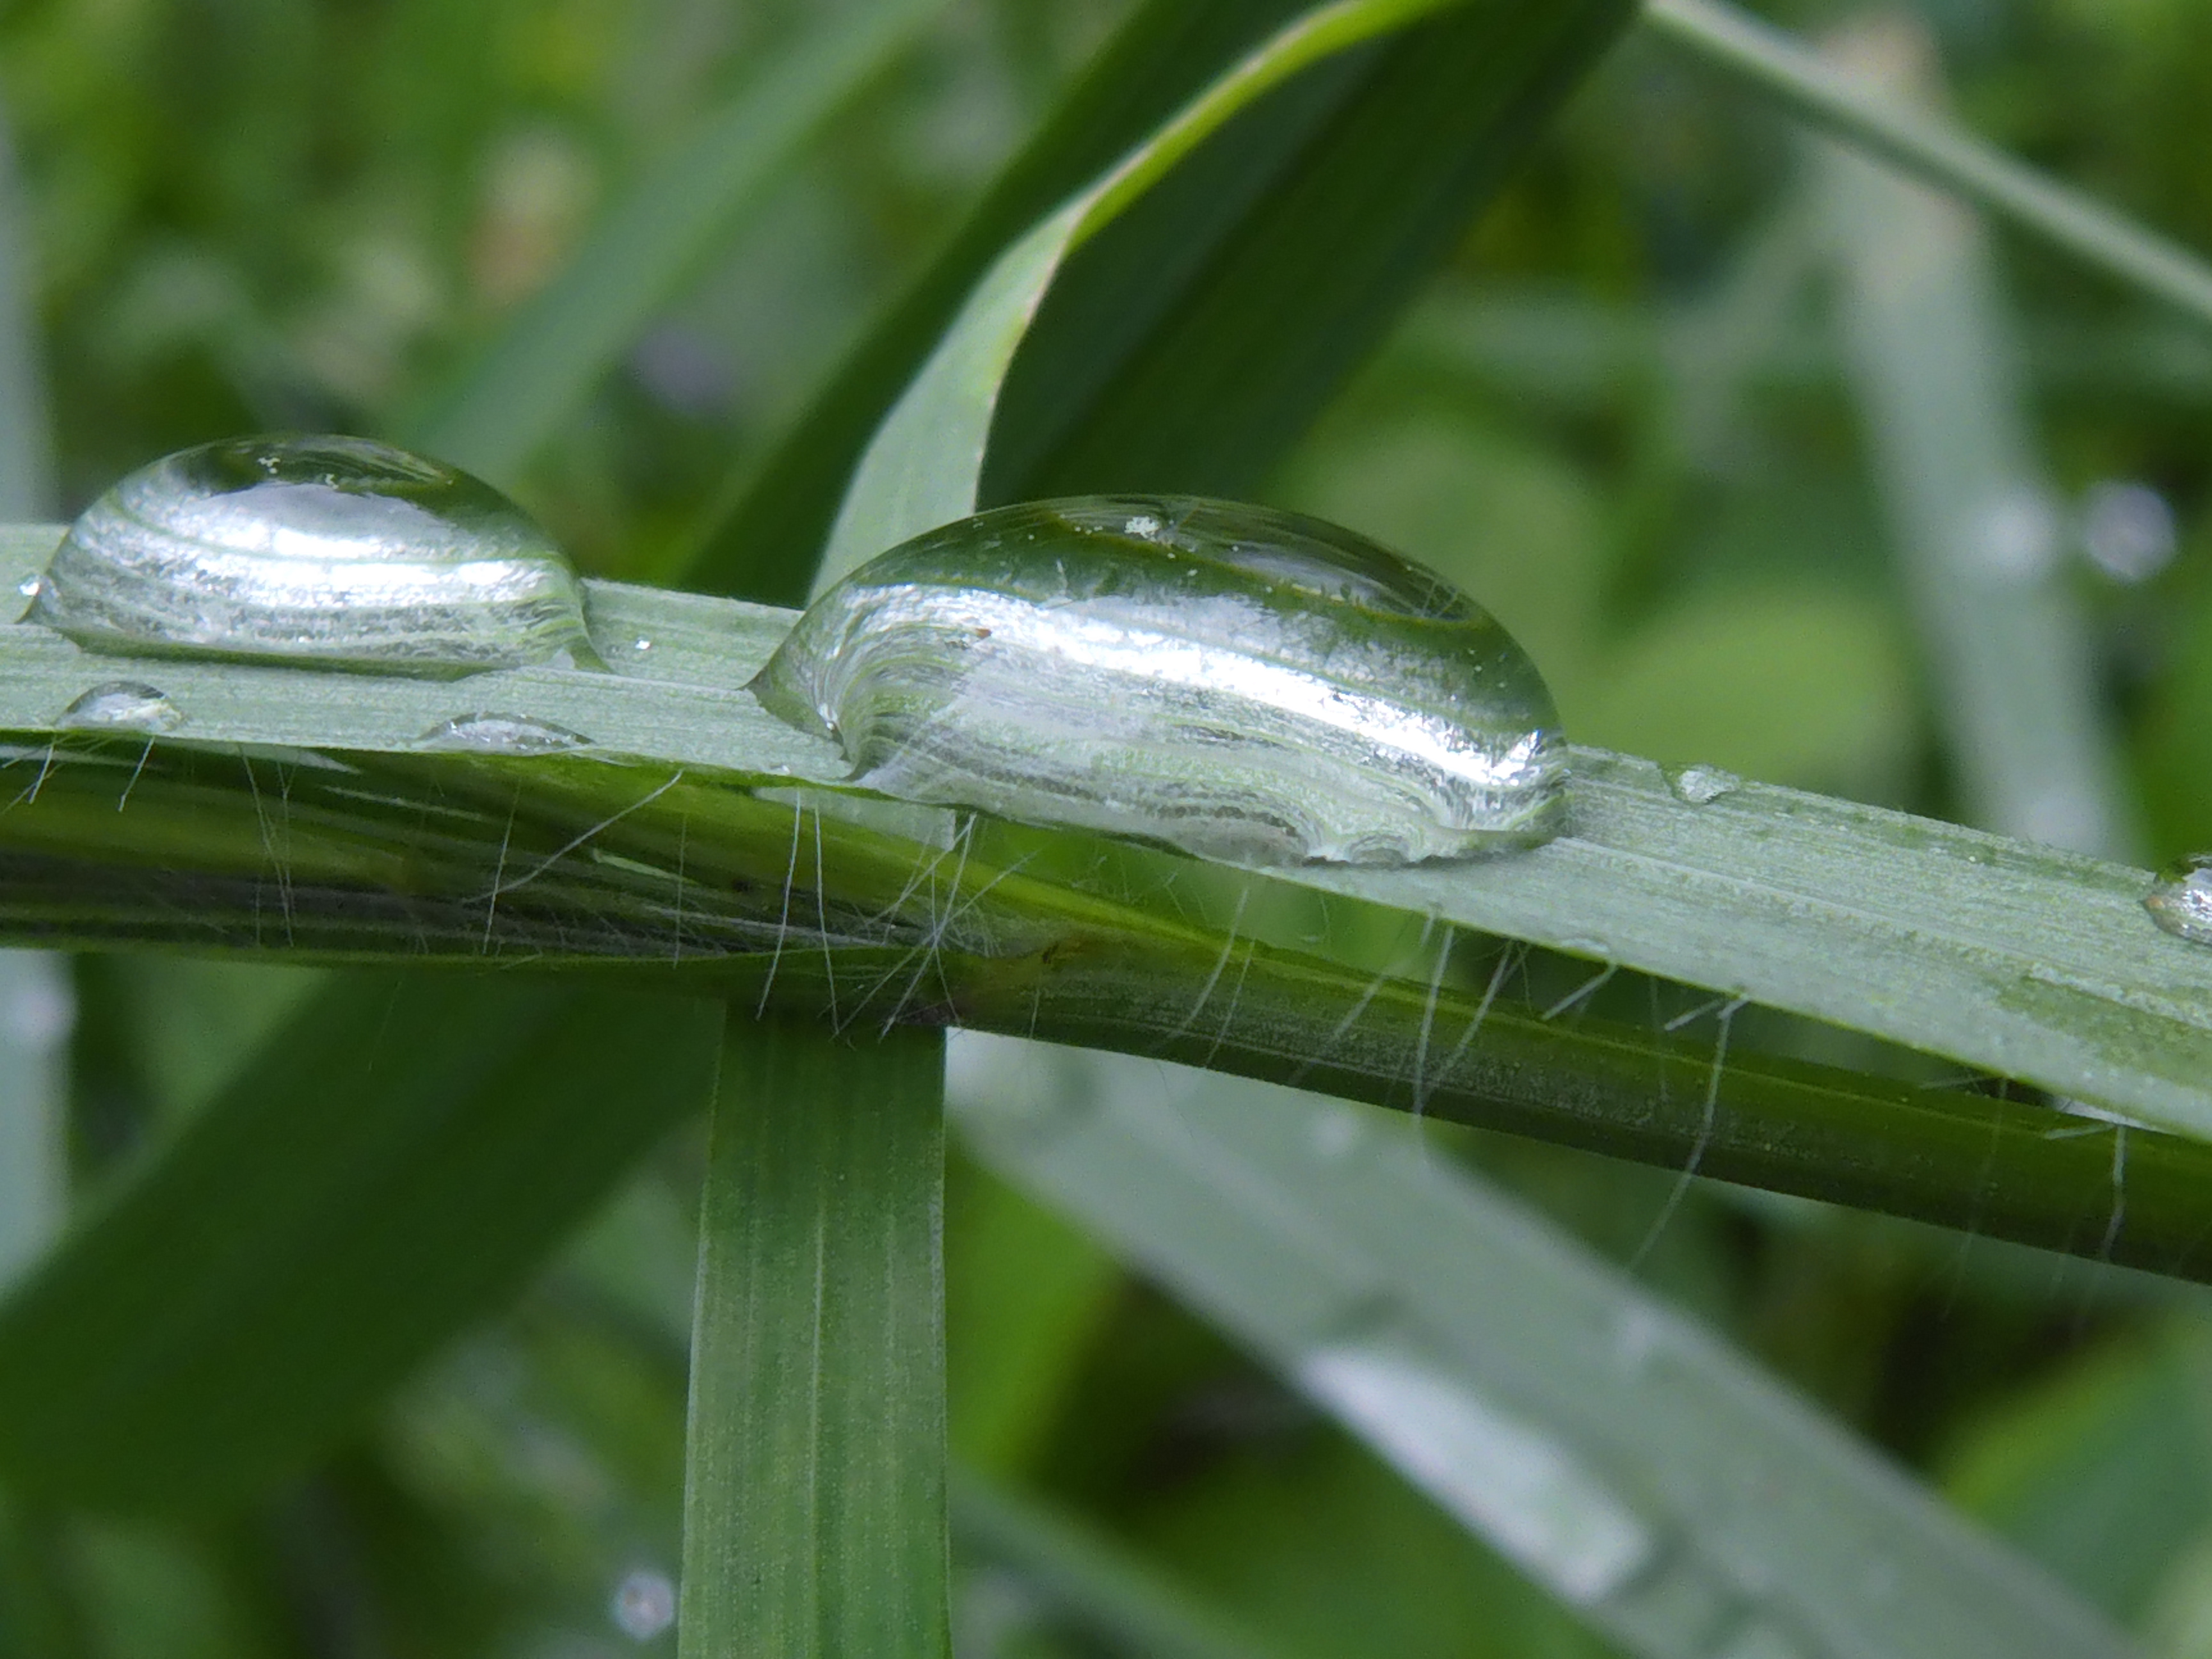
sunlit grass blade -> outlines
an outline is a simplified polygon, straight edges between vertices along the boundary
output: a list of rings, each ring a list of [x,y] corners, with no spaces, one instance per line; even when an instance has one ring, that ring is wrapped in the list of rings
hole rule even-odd
[[[715,1067],[718,1006],[659,994],[515,981],[459,988],[434,976],[337,980],[210,1105],[100,1202],[0,1309],[0,1475],[16,1491],[96,1508],[198,1508],[233,1502],[305,1464],[446,1338],[520,1289],[544,1255],[669,1124],[706,1102]]]
[[[2089,198],[2045,177],[1968,133],[1861,88],[1782,32],[1720,0],[1645,0],[1644,15],[1648,27],[1714,67],[1844,143],[1904,168],[2204,322],[2212,322],[2212,270],[2198,257]]]
[[[1948,1659],[2122,1655],[2119,1637],[2031,1567],[1992,1546],[1755,1370],[1512,1201],[1384,1121],[1298,1093],[1121,1060],[960,1038],[950,1097],[960,1127],[986,1161],[1092,1228],[1127,1260],[1255,1350],[1460,1520],[1623,1648],[1646,1659],[1697,1659],[1715,1650],[1863,1652]]]
[[[1267,1659],[1269,1650],[1205,1602],[1182,1591],[1152,1565],[1069,1514],[970,1471],[955,1468],[952,1481],[953,1516],[963,1550],[1014,1570],[1029,1590],[1043,1597],[1061,1620],[1103,1640],[1111,1651],[1155,1659]]]
[[[688,1659],[801,1659],[802,1656],[944,1655],[949,1644],[942,1283],[943,1035],[908,1029],[852,1042],[813,1024],[751,1020],[734,1011],[716,1103],[704,1202],[693,1353],[679,1652]]]
[[[752,66],[740,91],[707,118],[691,140],[653,166],[623,194],[564,268],[507,321],[477,361],[402,423],[402,437],[415,447],[496,481],[510,483],[533,452],[555,433],[659,309],[698,269],[808,140],[896,56],[943,7],[944,0],[866,0],[866,3],[825,9],[795,42]]]
[[[1992,255],[1974,216],[1960,204],[1838,146],[1822,144],[1816,173],[1838,271],[1838,319],[1874,467],[1925,644],[1929,678],[1938,689],[1951,760],[1973,821],[2016,836],[2107,856],[2124,854],[2130,841],[2085,623],[2069,582],[2069,526],[2034,454],[2012,336]],[[1931,90],[1933,42],[1923,29],[1892,17],[1839,38],[1831,55],[1839,71],[1856,68],[1868,95],[1904,103]]]

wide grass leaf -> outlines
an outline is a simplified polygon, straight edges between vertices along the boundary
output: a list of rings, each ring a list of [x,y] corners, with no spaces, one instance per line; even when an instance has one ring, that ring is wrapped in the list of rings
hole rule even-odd
[[[51,1257],[0,1306],[0,1477],[18,1492],[100,1509],[200,1508],[239,1498],[309,1462],[459,1327],[499,1307],[667,1126],[708,1101],[718,1059],[719,1005],[664,994],[511,979],[461,984],[441,975],[383,975],[337,979],[258,1053],[240,1077],[80,1219]]]

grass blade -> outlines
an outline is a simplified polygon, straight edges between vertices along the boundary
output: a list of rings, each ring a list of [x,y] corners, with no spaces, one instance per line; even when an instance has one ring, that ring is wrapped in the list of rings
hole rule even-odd
[[[943,7],[944,0],[867,0],[867,4],[835,9],[812,23],[800,39],[756,67],[739,92],[706,119],[695,137],[647,172],[613,208],[560,274],[516,313],[472,365],[402,425],[404,441],[494,480],[510,483],[532,453],[556,432],[654,314],[699,268],[802,145],[891,61]]]
[[[1839,275],[1838,318],[1876,475],[1924,641],[1928,675],[1941,690],[1949,751],[1975,822],[2028,839],[2110,856],[2124,851],[2128,835],[2085,623],[2067,583],[2065,532],[2051,489],[2035,461],[1994,260],[1973,216],[1959,204],[1846,150],[1823,143],[1817,175]],[[1870,94],[1901,100],[1934,75],[1932,40],[1911,22],[1891,17],[1865,25],[1837,42],[1838,64],[1859,64]]]
[[[1029,1589],[1042,1594],[1062,1616],[1107,1644],[1111,1650],[1154,1659],[1264,1659],[1265,1649],[1205,1603],[1185,1595],[1144,1561],[1071,1515],[967,1470],[955,1470],[952,1485],[954,1517],[962,1547],[1016,1570]]]
[[[507,979],[456,998],[450,982],[411,975],[335,981],[157,1157],[98,1204],[0,1309],[0,1469],[15,1491],[99,1508],[200,1508],[237,1499],[302,1465],[455,1329],[501,1304],[667,1125],[706,1101],[713,1074],[720,1011],[712,1002]]]
[[[874,1654],[925,1656],[948,1652],[942,1276],[943,1036],[909,1029],[854,1047],[812,1025],[733,1021],[717,1100],[703,1210],[693,1359],[679,1652],[687,1659]]]
[[[1653,31],[1844,143],[1863,149],[1965,199],[2203,322],[2212,322],[2212,270],[2197,256],[2087,197],[2047,179],[1971,135],[1864,90],[1782,32],[1719,0],[1645,0],[1644,19]]]
[[[1714,1651],[1874,1653],[1944,1659],[2120,1656],[2123,1642],[2059,1588],[1977,1534],[1749,1365],[1506,1198],[1383,1122],[1293,1091],[1161,1070],[1154,1064],[959,1040],[951,1096],[958,1124],[988,1163],[1082,1222],[1300,1386],[1446,1509],[1628,1651],[1653,1659],[1698,1659]]]
[[[970,379],[945,453],[972,472],[992,442],[990,499],[1129,483],[1235,491],[1258,477],[1353,362],[1626,15],[1613,0],[1580,0],[1572,7],[1226,4],[1171,19],[1158,6],[1140,16],[906,305],[887,320],[708,538],[696,580],[795,597],[805,568],[867,434],[951,325],[963,291],[995,295],[988,319],[969,300]],[[993,434],[993,401],[1018,344],[1022,356]],[[1060,222],[1070,202],[1101,191],[1093,207]],[[1032,331],[1027,321],[1048,284],[1055,289]],[[1245,325],[1263,311],[1272,320],[1264,339]]]
[[[890,545],[975,510],[1001,386],[1049,285],[1066,260],[1250,104],[1317,64],[1448,9],[1449,0],[1338,0],[1307,12],[1260,45],[1115,164],[1012,245],[986,272],[937,347],[870,442],[838,514],[817,580],[817,589]],[[1507,61],[1556,99],[1562,74],[1540,52],[1534,66]],[[1520,99],[1544,108],[1542,93],[1515,86],[1515,95],[1499,96],[1516,129],[1534,125]],[[1496,132],[1485,131],[1483,149],[1499,149]],[[1224,421],[1217,430],[1237,431],[1239,423]],[[1606,31],[1595,27],[1587,33],[1602,41]],[[1582,31],[1569,34],[1582,47]]]

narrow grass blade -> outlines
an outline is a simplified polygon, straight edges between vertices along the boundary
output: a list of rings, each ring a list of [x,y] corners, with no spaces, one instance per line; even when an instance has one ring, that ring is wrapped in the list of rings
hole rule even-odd
[[[1181,1591],[1153,1567],[1076,1517],[970,1471],[955,1470],[952,1485],[953,1516],[962,1548],[1014,1570],[1030,1590],[1042,1595],[1061,1618],[1105,1643],[1109,1651],[1152,1659],[1265,1659],[1267,1650],[1207,1605]]]
[[[944,0],[866,0],[866,4],[825,9],[795,43],[753,67],[741,91],[705,120],[695,136],[635,181],[550,283],[520,309],[471,367],[401,425],[405,441],[488,477],[509,484],[532,453],[557,430],[654,314],[692,276],[805,143],[897,55],[944,6]]]
[[[2202,321],[2212,324],[2212,271],[2200,258],[1948,125],[1864,90],[1791,38],[1721,0],[1645,0],[1644,19],[1651,30],[1838,139],[1924,179]]]
[[[2027,839],[2111,857],[2134,840],[2122,803],[2085,624],[2067,579],[2068,526],[2036,459],[2016,372],[2016,354],[1991,253],[1970,210],[1839,146],[1822,144],[1816,173],[1838,273],[1838,319],[1876,476],[1923,638],[1929,677],[1938,688],[1950,756],[1974,822]],[[1869,94],[1901,103],[1930,89],[1934,45],[1924,30],[1902,17],[1887,17],[1838,38],[1831,54],[1840,72],[1856,70]]]
[[[717,1101],[704,1202],[693,1358],[679,1651],[687,1659],[802,1659],[802,1656],[894,1655],[921,1659],[949,1651],[942,1286],[943,1035],[909,1029],[853,1045],[812,1024],[750,1022],[733,1018]]]
[[[224,1504],[304,1464],[442,1340],[516,1291],[544,1255],[672,1121],[705,1103],[713,1079],[720,1011],[707,1000],[507,980],[456,996],[451,981],[412,975],[335,981],[170,1145],[94,1208],[0,1309],[0,1472],[13,1490],[85,1507],[185,1509]]]
[[[960,1038],[951,1097],[959,1127],[987,1162],[1094,1229],[1121,1255],[1255,1351],[1454,1516],[1629,1652],[1653,1659],[1701,1659],[1715,1652],[2069,1659],[2124,1654],[2119,1637],[2032,1567],[2001,1551],[1745,1362],[1494,1189],[1381,1121],[1306,1095],[1121,1060]]]

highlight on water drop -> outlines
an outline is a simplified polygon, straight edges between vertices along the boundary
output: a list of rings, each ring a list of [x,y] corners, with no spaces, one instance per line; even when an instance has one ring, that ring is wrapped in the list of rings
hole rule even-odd
[[[1671,792],[1687,805],[1704,805],[1735,792],[1741,787],[1741,778],[1722,769],[1703,764],[1694,764],[1665,773]]]
[[[2192,942],[2212,945],[2212,854],[2201,854],[2185,858],[2162,870],[2142,903],[2163,930]]]
[[[167,695],[156,688],[137,682],[116,681],[97,685],[72,701],[57,719],[55,725],[59,728],[126,731],[160,735],[174,730],[185,724],[185,716]]]
[[[59,631],[88,649],[131,654],[209,656],[397,673],[451,675],[540,663],[592,663],[580,582],[565,557],[523,510],[485,483],[447,465],[369,439],[324,435],[240,438],[179,452],[125,477],[73,524],[40,579],[27,619]]]
[[[904,799],[976,808],[1013,819],[1148,838],[1202,855],[1254,863],[1403,864],[1532,845],[1559,831],[1567,757],[1552,697],[1531,660],[1494,617],[1438,578],[1350,531],[1302,515],[1188,497],[1087,497],[999,508],[932,532],[867,563],[812,605],[750,686],[762,705],[788,723],[839,744],[858,785]]]

